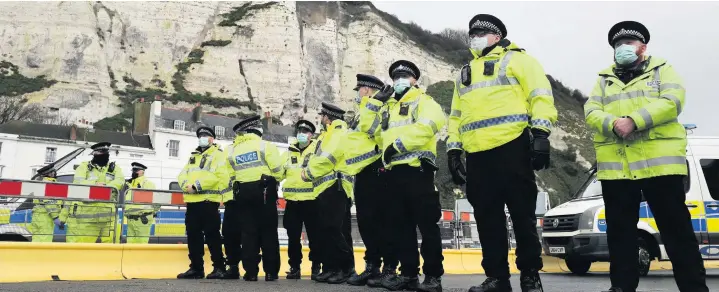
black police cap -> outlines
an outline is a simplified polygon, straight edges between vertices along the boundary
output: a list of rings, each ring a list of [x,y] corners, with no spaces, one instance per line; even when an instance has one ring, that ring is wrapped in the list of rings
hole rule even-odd
[[[295,130],[304,129],[305,129],[311,132],[311,133],[315,133],[316,129],[315,125],[311,122],[306,120],[299,120],[294,126]]]
[[[502,21],[496,17],[492,15],[488,14],[478,14],[472,18],[469,23],[469,33],[471,34],[476,31],[488,31],[498,35],[502,39],[506,38],[508,33],[506,28]]]
[[[107,142],[102,142],[95,144],[90,147],[94,152],[108,152],[110,149],[111,143]]]
[[[131,162],[131,165],[133,169],[146,170],[147,168],[146,166],[142,164],[137,162],[133,162],[132,164]]]
[[[261,128],[261,118],[259,115],[255,115],[248,118],[242,120],[232,128],[235,133],[245,131],[251,129]]]
[[[344,118],[345,110],[342,109],[335,105],[326,102],[322,102],[322,105],[321,114],[331,116],[338,119],[342,119]]]
[[[199,128],[196,131],[196,135],[198,138],[202,136],[200,135],[208,135],[214,138],[217,138],[213,129],[209,127],[204,126]]]
[[[361,87],[368,87],[378,89],[382,89],[383,85],[384,87],[384,82],[375,76],[363,74],[356,74],[357,82],[355,89],[354,87],[355,92],[356,91]]]
[[[614,47],[615,42],[622,39],[631,38],[638,40],[645,44],[649,42],[650,38],[650,34],[647,28],[642,24],[638,22],[634,21],[623,21],[618,23],[611,27],[608,33],[608,42],[611,47]]]
[[[410,75],[416,79],[419,79],[421,75],[419,68],[413,63],[409,61],[405,60],[400,60],[393,63],[389,68],[389,76],[394,80],[396,75],[401,73]]]

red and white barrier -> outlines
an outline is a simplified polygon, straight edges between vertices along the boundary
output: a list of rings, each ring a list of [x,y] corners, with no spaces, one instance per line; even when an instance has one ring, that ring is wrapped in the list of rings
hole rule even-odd
[[[61,198],[67,199],[90,200],[102,200],[107,201],[111,200],[112,194],[112,187],[72,184],[37,181],[9,180],[0,180],[0,196],[11,196]]]
[[[128,195],[131,191],[131,200],[127,200],[126,203],[145,204],[174,205],[185,205],[183,194],[182,192],[159,190],[137,189],[128,189]],[[279,198],[277,201],[278,210],[284,210],[286,206],[286,202],[284,198]]]

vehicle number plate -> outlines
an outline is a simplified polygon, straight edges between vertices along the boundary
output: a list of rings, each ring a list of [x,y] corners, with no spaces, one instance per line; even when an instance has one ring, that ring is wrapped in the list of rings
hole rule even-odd
[[[549,250],[550,254],[564,254],[565,252],[565,247],[549,247]]]

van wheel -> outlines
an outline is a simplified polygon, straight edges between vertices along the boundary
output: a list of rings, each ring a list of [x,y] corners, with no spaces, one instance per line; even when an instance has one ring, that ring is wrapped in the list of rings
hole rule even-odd
[[[570,257],[565,259],[565,262],[568,268],[573,274],[580,275],[585,275],[589,270],[591,266],[592,262],[588,260],[579,258],[574,258]]]
[[[643,277],[643,276],[647,276],[650,269],[651,262],[652,258],[648,248],[645,240],[641,238],[638,239],[639,243],[638,245],[639,261],[638,265],[639,269],[639,275]]]

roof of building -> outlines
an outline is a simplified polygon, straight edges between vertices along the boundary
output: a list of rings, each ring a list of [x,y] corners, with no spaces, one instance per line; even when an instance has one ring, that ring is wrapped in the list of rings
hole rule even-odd
[[[71,132],[72,126],[67,126],[47,124],[41,124],[19,121],[11,121],[0,126],[0,133],[14,134],[16,135],[43,138],[59,139],[66,140],[71,140]],[[138,147],[152,149],[152,144],[148,135],[134,135],[130,133],[126,133],[103,130],[82,128],[77,128],[76,137],[75,141],[100,142],[109,142],[115,145]]]

